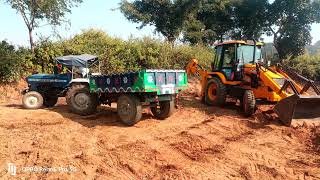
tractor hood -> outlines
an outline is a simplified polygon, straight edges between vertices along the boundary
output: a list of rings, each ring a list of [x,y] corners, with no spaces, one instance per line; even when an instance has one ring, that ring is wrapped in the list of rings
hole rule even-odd
[[[68,83],[70,81],[70,77],[66,74],[35,74],[26,78],[26,81],[29,83],[35,82],[33,83],[40,82],[49,82]]]

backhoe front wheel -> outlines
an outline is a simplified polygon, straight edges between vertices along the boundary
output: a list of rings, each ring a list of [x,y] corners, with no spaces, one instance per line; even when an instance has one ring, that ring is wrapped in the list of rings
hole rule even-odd
[[[204,100],[207,105],[214,106],[218,105],[219,106],[225,104],[227,93],[226,87],[221,81],[219,78],[213,78],[209,80],[206,87]]]
[[[136,97],[132,95],[122,95],[118,98],[117,105],[117,112],[122,122],[128,126],[132,126],[139,122],[142,116],[142,106],[139,98]]]
[[[244,93],[242,101],[242,109],[245,116],[248,117],[252,116],[255,112],[256,104],[256,102],[254,94],[252,90],[246,90]]]

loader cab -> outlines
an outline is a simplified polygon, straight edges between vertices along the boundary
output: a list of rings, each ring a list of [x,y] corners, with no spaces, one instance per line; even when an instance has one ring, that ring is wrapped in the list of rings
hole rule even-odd
[[[232,81],[240,81],[243,77],[243,69],[245,65],[254,65],[262,60],[263,62],[261,48],[262,50],[262,43],[258,43],[242,41],[230,41],[218,44],[215,48],[215,57],[212,63],[212,72],[218,72],[223,73],[227,80]]]

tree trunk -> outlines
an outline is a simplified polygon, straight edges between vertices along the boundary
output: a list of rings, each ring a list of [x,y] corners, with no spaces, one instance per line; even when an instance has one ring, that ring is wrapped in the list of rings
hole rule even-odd
[[[30,47],[33,54],[35,50],[34,47],[33,34],[33,30],[31,29],[29,29],[29,37]]]

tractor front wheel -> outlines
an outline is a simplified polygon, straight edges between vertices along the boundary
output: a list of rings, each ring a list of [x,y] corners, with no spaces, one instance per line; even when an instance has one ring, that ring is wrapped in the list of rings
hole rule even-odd
[[[22,101],[23,107],[27,109],[39,109],[43,104],[43,100],[44,102],[42,95],[39,93],[35,91],[31,91],[24,94]]]
[[[206,87],[204,100],[207,105],[213,106],[217,105],[219,106],[225,104],[227,93],[226,87],[221,81],[219,78],[214,78],[209,80]]]
[[[251,116],[255,113],[256,103],[255,97],[253,91],[251,90],[246,90],[243,96],[242,102],[242,106],[243,112],[246,117],[250,117]]]
[[[84,116],[89,115],[94,114],[99,103],[98,97],[94,94],[90,93],[90,92],[89,88],[85,85],[73,85],[68,91],[66,96],[66,100],[69,107],[71,111],[79,115]]]

